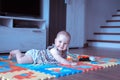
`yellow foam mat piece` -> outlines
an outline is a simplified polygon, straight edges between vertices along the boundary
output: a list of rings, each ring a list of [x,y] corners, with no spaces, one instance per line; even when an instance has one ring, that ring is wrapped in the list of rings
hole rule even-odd
[[[103,62],[99,62],[99,64],[92,64],[93,65],[102,66],[104,68],[110,67],[118,65],[116,62],[105,62],[107,63]],[[90,62],[86,62],[86,64],[91,64]]]
[[[105,68],[110,67],[112,67],[118,65],[117,63],[113,62],[109,62],[105,64],[99,64],[99,66],[101,66]]]
[[[38,72],[31,70],[23,70],[19,71],[9,72],[4,73],[0,73],[0,80],[49,80],[50,79],[51,80],[55,78],[55,77],[48,74],[46,74]]]

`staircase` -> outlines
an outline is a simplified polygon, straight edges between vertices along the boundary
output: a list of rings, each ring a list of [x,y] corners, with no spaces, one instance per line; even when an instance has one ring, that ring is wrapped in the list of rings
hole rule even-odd
[[[89,46],[100,47],[105,47],[116,48],[120,48],[120,10],[117,10],[117,14],[116,15],[112,15],[112,19],[110,20],[106,20],[106,26],[100,26],[100,30],[101,28],[100,32],[96,32],[92,33],[94,34],[94,39],[87,40]]]

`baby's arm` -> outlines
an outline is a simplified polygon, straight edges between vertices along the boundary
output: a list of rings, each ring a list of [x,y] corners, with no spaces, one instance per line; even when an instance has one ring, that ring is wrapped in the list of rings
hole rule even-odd
[[[70,65],[70,62],[69,62],[65,59],[60,56],[61,55],[55,54],[54,57],[59,63],[64,64]]]
[[[59,55],[56,55],[56,59],[59,63],[67,65],[72,65],[73,66],[78,64],[75,62],[70,62],[63,58]]]
[[[57,52],[56,51],[52,51],[52,54],[57,61],[62,64],[69,65],[75,65],[75,63],[67,61],[67,60],[62,57],[58,54],[56,54]]]

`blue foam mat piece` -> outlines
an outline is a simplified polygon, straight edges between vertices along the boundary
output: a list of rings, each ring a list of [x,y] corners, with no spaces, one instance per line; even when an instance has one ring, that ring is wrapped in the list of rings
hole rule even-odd
[[[8,60],[8,56],[0,56],[0,58],[2,58],[6,60],[7,58]]]
[[[0,61],[0,72],[4,72],[12,70],[11,69],[8,63],[9,62],[6,62]]]
[[[44,74],[49,74],[58,78],[59,77],[67,76],[70,75],[80,73],[82,73],[82,70],[78,70],[71,68],[69,68],[57,65],[49,64],[33,65],[35,64],[16,64],[16,66],[18,66],[29,69],[41,72],[46,73]],[[55,71],[54,69],[61,69],[59,71]]]
[[[8,56],[6,55],[4,56],[0,56],[0,58],[5,59],[3,60],[8,60]],[[13,59],[10,61],[15,62],[16,62],[16,59]]]

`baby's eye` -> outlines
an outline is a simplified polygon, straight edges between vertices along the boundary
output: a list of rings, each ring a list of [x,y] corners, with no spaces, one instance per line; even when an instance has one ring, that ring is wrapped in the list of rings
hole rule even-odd
[[[59,43],[62,43],[62,41],[59,41]]]

